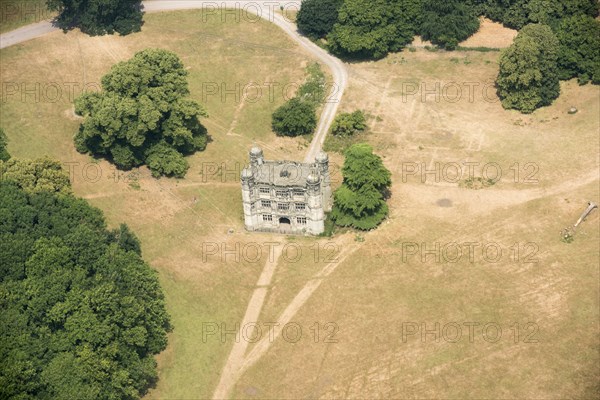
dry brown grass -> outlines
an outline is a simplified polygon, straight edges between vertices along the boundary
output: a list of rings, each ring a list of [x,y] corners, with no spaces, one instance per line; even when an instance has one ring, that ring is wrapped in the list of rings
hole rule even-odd
[[[402,82],[427,82],[429,88],[451,82],[493,82],[497,69],[497,53],[434,53],[420,50],[390,56],[376,63],[350,64],[351,86],[342,104],[343,112],[361,108],[372,114],[367,137],[393,174],[390,218],[377,230],[365,235],[366,242],[327,279],[294,320],[305,328],[333,320],[339,327],[338,343],[313,342],[310,330],[296,345],[281,340],[239,381],[234,398],[541,398],[594,397],[599,389],[595,386],[599,364],[597,339],[599,310],[599,212],[592,213],[571,245],[560,241],[559,230],[575,222],[588,201],[599,199],[598,176],[599,121],[600,105],[597,87],[563,83],[561,99],[527,117],[501,108],[492,89],[488,90],[491,102],[484,101],[480,90],[472,103],[468,98],[453,102],[409,95],[404,102]],[[487,189],[471,190],[449,182],[422,182],[413,176],[403,183],[402,163],[463,162],[498,163],[506,176]],[[423,263],[418,255],[403,259],[403,244],[413,242],[432,247],[455,242],[499,243],[505,255],[495,264],[478,256],[473,263],[464,258],[456,264],[436,261],[431,255]],[[485,341],[480,326],[471,344],[465,325],[460,343],[422,341],[416,336],[402,342],[403,322],[427,323],[427,328],[452,322],[497,323],[504,331],[498,343]],[[509,167],[530,162],[538,165],[537,184],[525,183],[523,172],[516,182]],[[299,284],[298,265],[279,270],[290,286]],[[536,343],[523,343],[528,321],[537,324]],[[537,263],[524,262],[535,244]],[[520,324],[520,342],[514,343],[514,323]],[[572,117],[566,113],[572,103],[582,111]],[[436,201],[447,198],[453,206],[440,208]],[[518,260],[509,248],[517,242],[520,249]],[[314,267],[306,261],[307,272]]]
[[[459,52],[437,53],[420,50],[392,55],[378,62],[350,64],[350,85],[340,111],[362,109],[370,113],[368,139],[394,175],[389,219],[377,230],[364,235],[366,241],[328,277],[293,319],[303,327],[303,337],[296,345],[279,339],[260,361],[242,377],[233,396],[239,398],[535,398],[597,397],[598,344],[599,212],[593,213],[580,229],[573,244],[560,242],[559,231],[576,220],[588,200],[598,201],[599,88],[563,82],[561,97],[553,105],[528,116],[503,110],[489,89],[490,102],[486,102],[480,89],[472,102],[466,97],[456,102],[403,94],[407,83],[479,83],[494,82],[498,53]],[[159,272],[175,327],[167,350],[159,356],[159,383],[148,399],[210,398],[232,344],[230,335],[224,344],[217,337],[202,342],[203,322],[224,322],[229,329],[240,321],[267,254],[255,262],[212,256],[202,260],[203,243],[213,242],[231,249],[237,244],[297,241],[304,251],[301,261],[279,264],[260,320],[271,322],[324,264],[315,262],[311,246],[328,240],[282,238],[274,235],[249,235],[243,229],[238,183],[230,174],[223,183],[218,175],[203,180],[206,163],[245,164],[245,151],[254,141],[264,147],[267,157],[300,159],[306,141],[275,138],[269,128],[269,113],[282,102],[252,105],[201,97],[202,82],[301,81],[308,59],[269,23],[226,25],[217,18],[199,24],[200,12],[183,12],[147,15],[143,33],[124,37],[87,38],[75,32],[55,34],[1,51],[2,82],[96,82],[115,61],[125,59],[146,46],[168,47],[181,55],[189,69],[192,96],[205,104],[211,116],[205,123],[214,139],[206,151],[190,157],[191,168],[185,180],[151,179],[143,168],[137,181],[139,189],[122,180],[115,182],[108,162],[99,161],[104,177],[95,183],[81,179],[82,167],[90,159],[75,152],[71,139],[79,123],[70,113],[71,103],[24,104],[13,99],[2,103],[2,126],[10,137],[9,152],[20,158],[48,154],[65,162],[80,162],[75,169],[74,191],[104,211],[110,224],[127,222],[142,239],[144,256]],[[475,191],[447,182],[421,183],[417,177],[402,180],[402,163],[465,162],[498,163],[506,174],[493,187]],[[488,263],[479,256],[475,262],[439,263],[432,259],[403,258],[403,243],[447,244],[453,242],[498,242],[508,253],[497,263]],[[502,340],[491,344],[478,333],[473,343],[468,342],[466,329],[459,343],[420,341],[416,336],[402,342],[401,323],[470,322],[499,324],[503,330]],[[530,162],[539,166],[536,185],[514,180],[509,167]],[[539,343],[515,343],[510,326],[537,323]],[[338,325],[335,343],[314,342],[310,328],[317,322],[321,328],[329,321]],[[524,263],[523,246],[528,243],[538,244],[537,264]],[[520,261],[510,258],[509,246],[520,245]],[[439,199],[450,199],[452,207],[438,207]],[[581,110],[574,116],[566,113],[573,104]],[[343,157],[333,153],[331,162],[340,165]],[[352,234],[346,234],[340,241],[352,241]],[[503,47],[497,42],[484,42],[491,47]]]

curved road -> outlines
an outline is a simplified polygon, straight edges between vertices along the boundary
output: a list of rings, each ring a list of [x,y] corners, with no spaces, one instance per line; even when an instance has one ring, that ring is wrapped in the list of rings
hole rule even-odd
[[[312,162],[323,145],[327,133],[334,119],[348,81],[347,71],[343,63],[303,36],[299,34],[295,26],[280,14],[276,12],[280,5],[299,10],[301,0],[287,0],[282,2],[270,1],[228,1],[179,0],[169,1],[143,1],[144,11],[151,12],[203,8],[210,9],[225,8],[240,9],[246,12],[254,14],[273,23],[279,27],[297,43],[329,68],[333,77],[333,87],[334,91],[324,104],[320,120],[316,132],[303,162]],[[0,35],[0,49],[35,38],[59,29],[47,21],[37,23],[28,25],[10,32]]]

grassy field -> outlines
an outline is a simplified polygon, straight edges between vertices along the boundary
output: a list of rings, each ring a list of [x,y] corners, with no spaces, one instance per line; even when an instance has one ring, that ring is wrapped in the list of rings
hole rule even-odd
[[[241,101],[223,91],[254,82],[301,83],[310,59],[272,25],[187,11],[146,15],[142,33],[121,37],[87,37],[76,32],[57,33],[0,51],[2,89],[1,124],[9,137],[8,151],[17,158],[49,155],[73,166],[73,190],[103,210],[112,225],[126,221],[142,240],[144,258],[159,271],[174,327],[167,350],[159,356],[159,383],[146,398],[157,399],[210,398],[233,343],[233,335],[202,337],[208,322],[232,329],[240,321],[269,252],[245,257],[235,246],[297,243],[302,257],[280,258],[260,319],[261,324],[275,321],[300,290],[350,243],[358,247],[321,285],[292,319],[304,329],[298,343],[277,339],[265,355],[241,377],[232,396],[238,398],[592,398],[598,397],[599,243],[599,212],[595,211],[579,229],[572,244],[561,242],[559,231],[575,222],[589,200],[598,202],[599,88],[563,82],[561,97],[553,105],[526,116],[503,110],[489,84],[496,78],[498,53],[406,51],[379,61],[348,65],[351,80],[340,111],[364,110],[370,115],[367,139],[393,174],[390,216],[379,229],[359,236],[349,233],[331,239],[296,238],[244,233],[237,175],[253,142],[263,147],[267,158],[302,159],[307,140],[277,138],[270,130],[270,113],[285,100],[279,89],[270,100],[266,86],[259,102]],[[71,139],[80,122],[73,114],[68,88],[94,87],[111,65],[146,47],[163,47],[178,53],[189,70],[191,96],[205,105],[211,117],[204,121],[213,140],[205,151],[189,158],[191,167],[185,180],[151,179],[146,169],[117,174],[106,161],[95,161],[76,152]],[[462,187],[465,176],[455,181],[450,166],[467,162],[479,163],[473,171],[476,178],[494,173],[481,167],[495,162],[503,176],[489,188],[475,190]],[[476,243],[472,262],[466,252],[456,263],[436,258],[455,254],[435,252],[421,259],[421,252],[454,244]],[[471,44],[495,47],[496,26],[486,38],[472,38]],[[503,254],[496,262],[481,249],[491,243],[499,245]],[[340,154],[332,154],[334,185],[339,184]],[[430,331],[440,323],[440,335],[421,338],[422,323]],[[435,170],[437,162],[440,174],[430,173],[422,183],[420,171],[412,174],[409,168]],[[462,328],[460,340],[453,340],[456,324]],[[483,336],[482,327],[491,323],[490,336]],[[571,105],[580,109],[576,115],[566,114]],[[502,328],[502,336],[494,341],[496,327]],[[473,341],[466,324],[474,323]],[[63,97],[53,102],[57,86]],[[408,336],[409,326],[420,330]]]
[[[332,321],[338,326],[337,343],[314,342],[311,330],[307,339],[295,344],[280,340],[238,383],[234,398],[598,398],[599,344],[599,213],[595,211],[579,229],[572,244],[563,243],[558,232],[575,222],[590,200],[599,202],[598,165],[600,96],[598,86],[579,87],[574,81],[562,83],[562,96],[551,106],[527,116],[501,109],[493,87],[483,88],[496,78],[498,53],[461,52],[435,53],[420,49],[396,54],[377,62],[350,65],[351,86],[342,104],[343,111],[362,109],[371,114],[367,138],[393,173],[391,216],[377,231],[366,234],[360,248],[338,268],[294,318],[303,328]],[[472,175],[480,177],[486,164],[495,162],[503,177],[492,186],[481,190],[462,188],[449,167],[445,179],[443,167],[467,162],[478,163]],[[304,266],[284,266],[279,272],[292,286]],[[424,329],[435,330],[437,322],[441,333],[421,335]],[[456,262],[446,261],[457,257],[455,243],[461,247],[462,255]],[[469,258],[467,243],[474,243],[472,262]],[[573,116],[566,113],[572,105],[581,110]],[[431,170],[423,184],[420,171]],[[494,249],[501,248],[502,254],[497,261]],[[415,164],[419,167],[416,174],[408,173]],[[496,341],[496,326],[503,330]],[[462,328],[458,341],[457,336],[456,324]],[[493,168],[488,169],[488,176],[495,176]],[[487,323],[489,335],[482,335]],[[467,166],[460,171],[468,176]],[[469,325],[474,329],[470,340]]]
[[[253,23],[229,15],[225,24],[219,14],[204,15],[200,10],[179,12],[147,14],[142,33],[125,36],[88,37],[74,31],[65,35],[61,32],[2,50],[0,54],[2,89],[1,124],[9,138],[8,151],[15,157],[32,158],[47,155],[58,159],[72,168],[74,192],[103,210],[110,224],[125,222],[131,226],[142,240],[145,259],[159,271],[175,329],[171,335],[168,349],[159,358],[160,379],[157,388],[149,394],[148,398],[205,398],[210,396],[232,343],[202,342],[202,324],[214,322],[232,327],[241,319],[249,296],[268,254],[253,262],[237,261],[231,258],[224,260],[219,253],[203,259],[203,253],[214,244],[231,247],[270,238],[244,234],[239,191],[239,172],[247,161],[247,152],[253,143],[261,145],[269,158],[301,158],[306,139],[277,139],[270,129],[270,116],[274,109],[285,101],[283,87],[288,85],[287,94],[293,96],[293,89],[305,79],[305,68],[312,60],[281,33],[275,26],[263,21]],[[153,179],[145,168],[128,173],[117,172],[104,160],[97,161],[76,152],[72,140],[80,121],[73,114],[72,97],[87,88],[93,91],[113,63],[130,58],[135,52],[148,47],[166,48],[177,53],[188,69],[191,95],[207,108],[210,117],[203,121],[213,139],[206,151],[189,158],[191,166],[185,180]],[[215,171],[225,165],[223,173]]]
[[[48,10],[46,6],[46,0],[0,0],[0,33],[11,31],[25,25],[51,19],[56,16],[56,13]]]

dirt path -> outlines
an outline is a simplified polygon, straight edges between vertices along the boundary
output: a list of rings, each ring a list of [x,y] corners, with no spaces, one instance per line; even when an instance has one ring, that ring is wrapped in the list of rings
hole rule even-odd
[[[243,330],[246,325],[257,322],[261,312],[268,291],[268,287],[271,283],[278,260],[282,252],[283,246],[275,246],[272,255],[271,253],[257,282],[256,288],[253,293],[239,329]],[[245,355],[249,342],[242,337],[241,340],[235,342],[220,377],[220,380],[215,390],[213,397],[215,399],[225,399],[243,372],[242,365],[245,361]],[[252,337],[253,333],[248,336]]]
[[[328,264],[311,279],[306,284],[299,292],[278,318],[276,324],[273,328],[273,337],[269,336],[265,337],[255,345],[247,356],[246,356],[239,372],[240,375],[257,362],[268,350],[281,333],[281,329],[290,321],[318,288],[324,280],[335,271],[335,270],[344,260],[358,249],[361,246],[357,244],[344,244],[343,250],[336,258],[336,260]]]

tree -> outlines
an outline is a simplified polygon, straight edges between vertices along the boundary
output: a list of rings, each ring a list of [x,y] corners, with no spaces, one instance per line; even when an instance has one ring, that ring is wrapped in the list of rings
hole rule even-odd
[[[0,357],[3,361],[0,367],[0,398],[121,399],[136,399],[143,395],[157,378],[154,356],[165,348],[170,325],[157,275],[139,256],[139,242],[124,224],[114,232],[108,232],[101,211],[88,205],[86,201],[64,193],[25,190],[22,181],[0,180]]]
[[[328,36],[329,48],[333,53],[352,58],[383,58],[387,53],[400,50],[412,41],[419,25],[421,20],[421,0],[345,0],[338,13],[338,21]]]
[[[53,192],[66,194],[71,193],[69,173],[62,169],[60,162],[47,158],[32,160],[12,159],[4,162],[0,160],[0,177],[4,180],[15,182],[19,187],[28,192],[36,193],[43,192]]]
[[[342,113],[337,116],[336,117],[332,125],[332,133],[337,136],[350,136],[359,131],[364,131],[367,127],[365,118],[364,114],[361,110],[357,110],[352,113]]]
[[[547,26],[539,24],[531,24],[521,30],[510,47],[502,52],[499,63],[500,68],[496,83],[503,107],[509,109],[517,109],[524,113],[531,113],[537,108],[551,104],[560,94],[560,88],[557,64],[558,58],[558,41],[551,29]]]
[[[314,106],[302,101],[297,98],[293,98],[273,112],[272,119],[272,128],[278,135],[287,136],[294,136],[308,134],[313,132],[317,125],[317,120]]]
[[[563,19],[578,15],[587,15],[593,17],[598,17],[599,5],[597,0],[471,0],[478,12],[495,21],[501,22],[507,27],[520,30],[526,25],[532,23],[540,23],[551,26],[555,31]]]
[[[75,27],[80,28],[82,32],[92,35],[112,34],[116,32],[122,35],[140,31],[142,23],[141,0],[135,0],[48,0],[47,5],[50,10],[60,12],[57,20],[58,26],[66,31]]]
[[[365,143],[352,145],[345,153],[345,160],[342,172],[344,180],[341,186],[334,194],[334,206],[330,217],[338,226],[350,226],[362,230],[370,230],[379,225],[388,214],[388,209],[385,199],[391,183],[391,173],[385,168],[380,157],[374,154],[371,146]]]
[[[86,118],[75,137],[75,143],[78,150],[109,158],[121,169],[127,169],[144,164],[148,165],[154,176],[169,175],[183,177],[189,166],[182,155],[205,149],[208,140],[206,130],[199,119],[208,115],[197,102],[188,98],[189,92],[186,78],[187,72],[178,56],[168,51],[159,49],[147,49],[135,54],[132,59],[114,65],[109,73],[102,78],[102,92],[87,92],[75,100],[76,112]]]
[[[298,13],[296,21],[300,31],[311,38],[316,39],[325,37],[332,29],[338,18],[338,11],[344,0],[304,0]]]
[[[444,1],[434,0],[424,0],[423,5],[423,22],[420,28],[420,32],[424,40],[429,40],[433,43],[449,50],[454,50],[458,45],[458,43],[463,41],[478,31],[480,23],[473,5],[463,0],[448,0]]]
[[[567,80],[578,76],[580,83],[584,84],[591,80],[595,84],[600,84],[600,21],[586,15],[577,15],[563,20],[557,32],[557,37],[560,45],[559,52],[558,63],[560,71],[560,79]]]
[[[10,159],[10,155],[6,149],[8,141],[7,137],[4,132],[2,128],[0,128],[0,161],[6,161]]]

